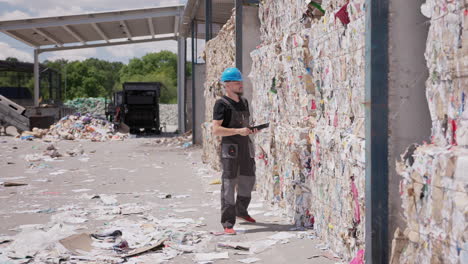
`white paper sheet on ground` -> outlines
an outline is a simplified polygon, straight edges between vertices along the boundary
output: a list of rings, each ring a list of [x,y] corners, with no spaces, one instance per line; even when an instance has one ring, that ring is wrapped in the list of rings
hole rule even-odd
[[[172,211],[179,213],[191,212],[195,212],[199,210],[195,208],[187,208],[185,209],[175,209]]]
[[[213,253],[196,253],[195,256],[194,260],[197,262],[203,262],[216,260],[223,259],[228,259],[229,257],[229,256],[228,252],[219,252],[221,253],[215,252],[211,252]]]
[[[164,227],[168,227],[170,226],[178,228],[186,226],[189,224],[192,224],[196,222],[191,218],[184,218],[180,219],[172,218],[167,218],[165,219],[164,219],[159,222],[160,226]]]
[[[72,215],[72,212],[64,212],[52,216],[50,220],[54,223],[61,223],[78,224],[83,223],[89,221],[86,218]]]
[[[184,198],[187,198],[191,196],[189,195],[184,194],[182,195],[176,195],[172,197],[178,199]]]
[[[257,241],[253,242],[250,248],[250,252],[254,254],[257,254],[262,252],[270,248],[278,242],[278,240],[259,240],[261,241]]]
[[[98,195],[100,196],[100,200],[106,205],[117,205],[118,203],[117,198],[116,200],[115,196],[114,196],[103,194]]]
[[[254,215],[258,215],[264,213],[264,211],[258,210],[249,210],[249,215],[253,216]]]
[[[167,263],[167,261],[165,258],[165,255],[161,253],[157,253],[153,254],[146,254],[139,256],[135,258],[130,258],[124,263],[131,264],[151,263],[154,264]]]
[[[292,233],[284,232],[280,232],[278,233],[277,233],[268,237],[269,239],[278,240],[288,239],[291,238],[296,237],[296,234]]]
[[[86,192],[92,190],[90,189],[76,189],[74,190],[71,191],[77,193],[82,192]]]
[[[64,174],[69,171],[64,169],[63,169],[59,169],[61,170],[58,170],[54,172],[49,173],[49,175],[55,175],[53,176]]]
[[[94,179],[89,179],[81,181],[85,183],[88,182],[93,182],[96,180]]]
[[[46,178],[41,178],[43,179],[36,179],[32,181],[39,182],[50,182],[50,180]]]
[[[117,216],[113,215],[101,215],[103,216],[99,216],[95,218],[95,220],[102,221],[108,221],[113,219]]]
[[[237,260],[238,262],[250,264],[248,263],[254,263],[262,259],[256,258],[247,258],[245,259],[241,259]]]
[[[121,215],[140,214],[150,210],[149,208],[143,206],[139,206],[135,204],[126,204],[121,206]]]
[[[41,161],[44,157],[44,156],[37,154],[27,154],[29,155],[25,155],[25,157],[24,157],[26,161],[30,162],[34,162]]]
[[[8,181],[22,179],[27,178],[23,176],[19,176],[17,177],[12,177],[0,178],[0,181],[5,182],[3,181]]]

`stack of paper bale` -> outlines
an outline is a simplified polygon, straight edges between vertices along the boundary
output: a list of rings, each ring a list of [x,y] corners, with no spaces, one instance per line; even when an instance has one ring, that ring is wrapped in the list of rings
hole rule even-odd
[[[460,0],[447,1],[443,0],[428,0],[420,7],[423,14],[431,20],[425,55],[430,76],[426,83],[426,94],[432,122],[432,142],[421,146],[411,146],[402,157],[402,161],[397,164],[398,172],[403,178],[401,185],[402,205],[407,225],[404,235],[408,241],[398,240],[406,245],[394,245],[402,250],[394,251],[394,263],[468,263],[468,194],[468,109],[467,99],[468,91],[468,12],[466,8],[466,1]]]
[[[212,130],[213,108],[216,101],[219,98],[224,94],[224,89],[220,81],[221,74],[226,68],[235,66],[235,16],[233,15],[223,27],[215,38],[207,42],[203,56],[206,63],[206,75],[204,97],[205,95],[205,121],[202,125],[203,145],[203,152],[202,156],[203,162],[211,164],[216,169],[220,169],[220,161],[218,155],[220,144],[220,137],[216,137],[212,135]]]
[[[76,111],[81,114],[88,114],[88,113],[94,116],[105,116],[105,112],[106,106],[105,98],[100,97],[98,98],[94,98],[90,97],[88,98],[76,98],[72,100],[66,101],[64,104],[69,107],[74,109]]]
[[[263,2],[260,6],[261,34],[262,46],[251,53],[253,60],[252,71],[249,75],[253,84],[253,113],[256,123],[270,122],[270,129],[256,135],[257,177],[258,187],[268,200],[275,202],[280,209],[295,221],[297,228],[315,227],[319,235],[339,256],[349,259],[364,247],[364,189],[365,145],[364,130],[365,26],[364,0],[335,0],[313,1],[280,0]]]

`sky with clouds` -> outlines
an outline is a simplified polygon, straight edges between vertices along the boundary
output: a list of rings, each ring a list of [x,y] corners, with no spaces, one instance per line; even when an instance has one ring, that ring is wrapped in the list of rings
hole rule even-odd
[[[184,4],[187,0],[130,0],[69,0],[65,1],[61,0],[0,0],[0,21],[39,17],[70,15],[108,11],[132,9],[171,5],[179,3]],[[177,41],[168,40],[164,41],[144,43],[128,45],[83,49],[61,51],[44,53],[40,55],[40,61],[49,60],[54,60],[62,58],[69,60],[84,60],[92,57],[112,61],[118,61],[126,63],[132,58],[144,56],[147,52],[157,52],[163,50],[167,50],[177,53]],[[15,57],[22,61],[33,62],[33,48],[0,32],[0,59],[4,59],[7,57]],[[190,38],[187,41],[187,60],[191,60]],[[199,40],[198,45],[199,52],[204,48],[204,41]]]

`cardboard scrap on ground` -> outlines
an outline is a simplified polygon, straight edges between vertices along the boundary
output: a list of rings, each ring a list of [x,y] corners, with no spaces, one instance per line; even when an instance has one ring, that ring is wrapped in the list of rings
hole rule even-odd
[[[64,247],[73,253],[78,255],[83,254],[83,251],[88,252],[89,252],[93,249],[92,244],[92,239],[90,235],[91,234],[84,233],[80,233],[82,234],[76,234],[60,240],[59,241]]]
[[[249,251],[249,247],[241,244],[240,243],[232,242],[221,242],[217,244],[218,247],[232,249],[247,251]]]
[[[3,186],[6,187],[11,187],[22,186],[29,185],[25,183],[9,182],[3,182]]]
[[[221,180],[220,179],[216,179],[212,181],[211,180],[210,185],[212,185],[221,184]]]
[[[166,238],[162,238],[155,243],[149,246],[142,247],[138,248],[127,254],[122,257],[127,258],[137,256],[143,253],[147,252],[161,249],[164,247],[164,243],[166,240]]]

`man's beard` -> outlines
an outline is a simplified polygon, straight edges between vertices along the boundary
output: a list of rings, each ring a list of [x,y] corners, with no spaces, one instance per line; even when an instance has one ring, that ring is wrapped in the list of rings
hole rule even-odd
[[[235,94],[239,95],[237,96],[242,96],[243,94],[243,92],[235,92]]]

